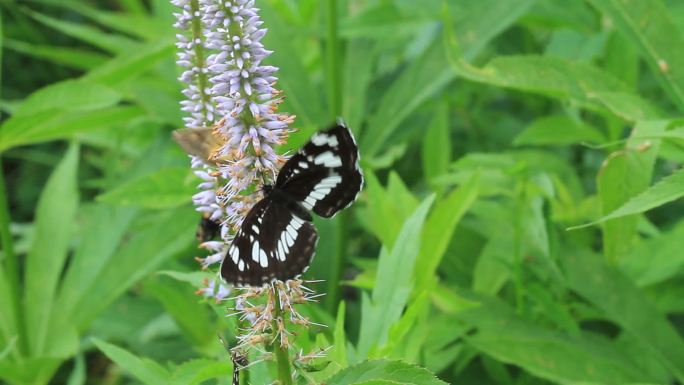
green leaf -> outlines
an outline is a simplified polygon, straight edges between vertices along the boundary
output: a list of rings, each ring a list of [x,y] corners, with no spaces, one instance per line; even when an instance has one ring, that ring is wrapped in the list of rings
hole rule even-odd
[[[447,173],[449,165],[451,162],[451,142],[449,122],[449,104],[445,101],[441,101],[435,109],[434,117],[428,128],[425,136],[422,142],[422,149],[421,153],[425,178],[430,181],[436,177]]]
[[[84,76],[83,79],[93,82],[105,84],[113,87],[117,87],[128,80],[151,70],[164,60],[170,60],[173,56],[175,47],[170,41],[164,40],[143,45],[132,52],[126,52],[119,55],[107,62],[103,65],[94,69]]]
[[[399,361],[374,360],[364,362],[347,368],[339,372],[324,383],[328,385],[379,384],[427,385],[446,385],[446,383],[436,378],[434,374],[430,373],[428,370]]]
[[[3,123],[0,127],[2,134],[0,141],[0,152],[11,147],[70,137],[76,134],[81,133],[126,125],[143,114],[142,110],[137,107],[127,106],[129,107],[112,107],[89,111],[67,111],[56,113],[52,111],[46,111],[27,116],[12,117]]]
[[[566,116],[559,115],[555,115],[537,119],[524,129],[514,140],[514,144],[518,146],[525,145],[566,145],[588,143],[602,143],[606,141],[605,136],[599,131],[591,125],[576,121]]]
[[[639,194],[631,198],[623,204],[598,220],[589,224],[591,225],[605,222],[614,219],[645,212],[673,201],[684,196],[684,169],[680,169],[672,174],[663,178],[655,184]]]
[[[92,338],[92,342],[110,359],[120,367],[142,382],[147,385],[168,385],[171,377],[169,371],[157,363],[148,359],[138,357],[126,350],[96,338]]]
[[[419,290],[425,289],[433,278],[443,258],[452,239],[456,227],[460,220],[477,198],[479,192],[480,174],[475,174],[465,183],[436,204],[434,209],[425,223],[421,242],[422,246],[418,255],[415,268],[416,284]]]
[[[216,342],[216,332],[214,324],[209,315],[206,305],[200,303],[198,297],[191,289],[188,285],[168,278],[164,279],[156,279],[152,278],[147,280],[144,285],[145,290],[159,301],[164,307],[167,313],[171,315],[186,337],[194,346],[201,349],[206,347],[210,342]]]
[[[631,357],[623,353],[620,348],[606,339],[594,337],[589,334],[581,334],[571,335],[547,329],[540,325],[531,323],[515,315],[513,309],[497,300],[483,296],[471,296],[471,299],[479,301],[482,305],[457,314],[456,319],[464,322],[472,328],[477,328],[477,332],[466,337],[467,342],[484,353],[503,363],[517,365],[536,376],[558,383],[633,383],[645,381],[658,381],[642,371],[635,361],[638,357]]]
[[[337,363],[342,367],[348,366],[347,340],[345,330],[345,316],[346,306],[345,301],[340,301],[338,307],[336,320],[333,334],[334,338],[334,343],[329,356],[330,356],[333,361]]]
[[[368,55],[373,55],[377,50],[373,44],[366,40],[353,40],[349,43],[345,57],[344,69],[343,104],[342,117],[354,133],[357,138],[361,135],[362,123],[367,110],[368,100],[367,92],[372,80],[374,59]]]
[[[631,2],[616,0],[590,0],[589,2],[597,8],[615,24],[621,32],[637,46],[648,63],[653,73],[659,78],[661,86],[669,94],[671,99],[679,108],[680,112],[684,111],[684,53],[675,47],[684,46],[684,37],[671,18],[672,12],[661,0],[642,0],[635,2]]]
[[[677,331],[668,321],[632,282],[618,271],[604,265],[601,259],[594,254],[584,253],[578,253],[563,258],[568,285],[575,291],[592,303],[623,330],[637,339],[640,343],[649,348],[649,354],[652,354],[666,366],[679,381],[684,380],[684,341]]]
[[[197,192],[196,185],[201,181],[186,168],[166,168],[152,174],[140,177],[125,183],[97,197],[99,201],[117,205],[130,206],[138,206],[155,209],[172,208],[189,203],[192,197]]]
[[[53,18],[35,11],[28,10],[29,15],[39,22],[64,34],[80,40],[109,52],[114,53],[127,53],[136,51],[141,44],[122,35],[117,35],[103,32],[100,30],[92,27]]]
[[[87,377],[86,371],[85,360],[82,354],[78,354],[74,359],[75,363],[66,385],[86,385],[86,375]]]
[[[388,332],[392,324],[400,318],[411,291],[414,265],[421,247],[421,241],[420,236],[427,213],[434,200],[434,196],[430,196],[424,200],[405,222],[390,252],[385,247],[381,251],[376,281],[371,298],[366,297],[362,304],[362,320],[358,348],[359,354],[363,357],[375,346],[380,346],[386,342]]]
[[[127,240],[109,259],[106,264],[94,278],[91,285],[84,291],[76,307],[78,311],[73,314],[72,321],[82,329],[88,326],[90,322],[117,298],[139,280],[154,271],[162,263],[190,245],[193,240],[198,218],[196,212],[188,209],[178,209],[149,214],[143,223],[137,224],[138,228],[131,229],[130,235]]]
[[[119,93],[110,88],[103,85],[90,83],[85,81],[73,80],[67,80],[44,87],[33,93],[23,101],[15,111],[12,117],[28,116],[47,111],[76,112],[89,111],[102,109],[116,105],[121,101],[122,97]]]
[[[96,278],[112,257],[137,213],[135,209],[124,209],[107,205],[100,204],[88,207],[80,221],[85,230],[82,234],[81,238],[75,249],[59,291],[58,305],[53,311],[53,319],[60,320],[66,324],[70,324],[72,316],[81,310],[76,307],[91,285],[96,284]],[[56,321],[53,330],[57,332],[62,325]]]
[[[410,63],[393,82],[390,88],[386,90],[377,110],[370,120],[368,129],[361,139],[361,148],[363,155],[371,157],[377,155],[387,143],[403,121],[410,115],[424,102],[446,86],[455,78],[455,73],[450,71],[443,44],[437,38],[424,53]],[[473,57],[484,47],[487,42],[507,28],[517,20],[534,1],[528,0],[503,1],[488,0],[458,2],[455,6],[455,12],[460,18],[454,23],[458,37],[462,37],[463,51],[467,57]],[[415,129],[422,129],[421,125]]]
[[[640,244],[628,255],[619,262],[621,270],[627,275],[639,286],[650,286],[665,281],[678,275],[684,265],[684,253],[679,252],[684,249],[684,222],[680,221],[675,227],[667,232],[652,238]]]
[[[628,144],[627,149],[611,154],[602,167],[597,178],[598,192],[601,204],[602,212],[606,216],[646,189],[650,183],[659,147],[659,141],[647,141],[651,144],[644,149],[638,148],[645,141],[631,140]],[[635,240],[638,217],[618,218],[604,222],[602,227],[605,256],[612,264],[631,252]],[[660,123],[644,123],[636,127],[635,132],[646,132],[659,129]]]
[[[387,189],[384,189],[374,174],[367,172],[366,179],[369,204],[367,210],[367,219],[372,230],[386,248],[392,247],[405,219],[410,215],[417,206],[418,202],[395,172],[390,173]],[[386,221],[385,218],[394,217],[394,221]]]
[[[77,173],[79,161],[79,146],[71,145],[69,149],[50,177],[42,193],[36,209],[35,232],[34,240],[26,260],[24,306],[30,351],[35,357],[49,351],[47,344],[51,314],[58,283],[67,255],[74,224],[74,220],[79,202],[79,192],[77,186]],[[74,346],[60,346],[68,351],[77,348]],[[64,330],[62,335],[71,336],[68,330]]]
[[[176,367],[172,374],[171,380],[171,384],[178,385],[198,385],[204,383],[208,380],[213,379],[225,379],[231,377],[233,367],[230,359],[226,357],[226,361],[216,361],[205,359],[199,359],[186,362]]]
[[[89,70],[104,63],[108,58],[104,55],[84,49],[70,47],[49,45],[40,45],[23,42],[18,40],[6,39],[5,46],[9,49],[22,54],[40,59],[47,60],[54,63],[81,70]]]
[[[584,108],[596,109],[605,108],[628,120],[636,121],[651,118],[657,118],[660,114],[655,107],[638,96],[630,93],[628,88],[618,79],[596,67],[587,64],[573,62],[558,58],[532,55],[497,57],[481,68],[474,67],[463,59],[458,42],[452,31],[445,29],[445,36],[449,62],[456,73],[472,81],[539,94],[563,100],[568,100]]]
[[[294,54],[296,50],[293,44],[293,33],[294,29],[283,20],[268,2],[262,2],[260,6],[263,18],[272,33],[268,33],[264,38],[264,45],[275,52],[270,60],[280,68],[279,85],[283,87],[287,96],[287,101],[293,108],[298,117],[308,129],[300,135],[299,143],[289,143],[289,146],[297,146],[307,140],[310,134],[322,124],[327,124],[327,115],[324,111],[324,107],[321,102],[321,94],[312,82],[300,55]]]

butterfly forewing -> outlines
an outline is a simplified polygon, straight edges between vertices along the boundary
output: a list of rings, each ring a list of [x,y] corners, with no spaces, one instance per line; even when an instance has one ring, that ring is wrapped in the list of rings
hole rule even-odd
[[[299,202],[304,208],[324,217],[331,217],[352,203],[356,198],[363,184],[363,177],[358,164],[358,148],[349,129],[341,124],[326,131],[319,132],[312,137],[310,141],[288,160],[279,173],[275,187],[279,189]]]
[[[297,277],[306,271],[313,257],[318,237],[311,220],[311,210],[322,217],[331,217],[354,201],[363,184],[363,177],[358,164],[358,148],[349,129],[339,124],[330,129],[315,134],[310,141],[288,160],[281,169],[274,186],[265,189],[266,196],[251,209],[242,224],[222,262],[221,275],[227,282],[239,285],[259,286],[277,280],[285,281]]]
[[[241,229],[236,235],[222,263],[221,274],[224,279],[232,284],[239,285],[259,286],[277,279],[282,280],[294,278],[306,271],[313,257],[318,237],[314,226],[309,222],[299,217],[286,206],[267,197],[256,204],[249,213],[242,223]]]

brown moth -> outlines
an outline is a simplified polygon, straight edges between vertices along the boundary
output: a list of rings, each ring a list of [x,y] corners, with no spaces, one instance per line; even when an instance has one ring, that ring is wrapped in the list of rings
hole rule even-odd
[[[199,128],[186,128],[174,130],[172,134],[173,139],[182,147],[184,151],[191,155],[196,156],[200,158],[207,163],[211,164],[215,163],[215,160],[211,158],[214,153],[221,145],[219,138],[214,134],[214,127],[201,127]]]

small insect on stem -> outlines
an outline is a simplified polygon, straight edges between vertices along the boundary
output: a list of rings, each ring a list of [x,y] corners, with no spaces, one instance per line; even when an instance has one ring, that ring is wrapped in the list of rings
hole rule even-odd
[[[228,351],[231,356],[232,363],[233,367],[232,376],[232,385],[240,385],[240,371],[248,366],[249,362],[246,352],[245,352],[238,348],[230,348],[223,338],[219,335],[218,337],[224,348]]]

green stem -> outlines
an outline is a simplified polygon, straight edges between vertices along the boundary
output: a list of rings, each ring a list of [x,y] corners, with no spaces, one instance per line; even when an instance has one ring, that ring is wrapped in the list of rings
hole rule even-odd
[[[282,385],[293,385],[288,348],[281,345],[278,338],[273,342],[273,348],[275,353],[278,372],[278,376]],[[277,319],[282,319],[283,324],[285,321],[280,303],[278,287],[273,289],[274,297],[274,320],[272,326],[275,333],[279,330],[278,327]]]
[[[329,100],[332,118],[335,119],[341,116],[342,110],[342,75],[340,69],[340,43],[338,33],[337,0],[326,0],[326,6],[327,37],[326,52]]]

